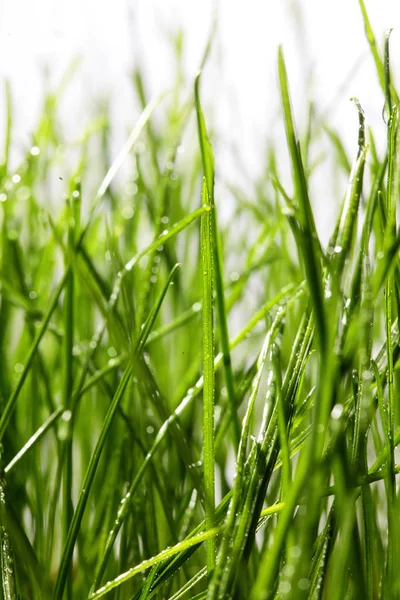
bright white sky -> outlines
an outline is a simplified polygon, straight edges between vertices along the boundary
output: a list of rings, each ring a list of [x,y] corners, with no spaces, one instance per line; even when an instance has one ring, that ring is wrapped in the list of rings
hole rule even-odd
[[[299,123],[304,125],[306,113],[306,88],[322,111],[330,107],[329,122],[348,134],[348,148],[356,152],[357,116],[349,97],[357,96],[365,110],[368,123],[378,124],[384,141],[384,128],[381,119],[382,102],[372,60],[369,54],[357,0],[177,0],[4,0],[0,0],[0,77],[10,79],[15,103],[15,142],[24,147],[38,112],[43,91],[43,68],[47,65],[56,78],[62,74],[74,56],[82,56],[77,83],[66,100],[63,117],[78,134],[88,119],[92,100],[108,93],[112,100],[115,131],[123,137],[137,115],[133,108],[129,75],[134,62],[144,65],[151,93],[155,94],[169,87],[173,69],[170,35],[180,27],[185,31],[185,66],[190,84],[196,72],[210,26],[213,5],[218,7],[219,27],[215,46],[203,80],[203,94],[206,113],[218,131],[220,142],[220,165],[223,171],[231,167],[224,149],[234,143],[239,146],[243,164],[250,173],[257,173],[261,165],[260,156],[266,137],[282,138],[283,129],[278,117],[279,103],[276,73],[277,45],[283,44],[288,67],[296,115]],[[393,27],[392,46],[393,64],[399,66],[400,46],[400,2],[396,0],[365,0],[378,41],[382,44],[386,30]],[[348,79],[349,73],[357,62],[358,70]]]

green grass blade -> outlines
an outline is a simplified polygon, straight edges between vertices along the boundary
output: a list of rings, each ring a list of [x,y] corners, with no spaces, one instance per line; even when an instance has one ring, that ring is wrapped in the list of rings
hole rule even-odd
[[[43,318],[43,320],[30,349],[25,361],[24,367],[17,384],[8,401],[2,413],[0,420],[0,441],[3,437],[10,420],[20,393],[31,367],[40,343],[48,327],[52,315],[57,305],[59,297],[67,281],[68,273],[65,273],[58,286],[54,294],[49,307]]]
[[[212,227],[211,214],[212,206],[209,199],[206,180],[203,180],[202,201],[211,209],[202,215],[201,222],[201,247],[203,278],[203,306],[202,310],[203,344],[203,376],[204,380],[203,393],[203,453],[205,500],[206,528],[211,530],[215,525],[215,459],[214,436],[214,410],[215,392],[214,369],[214,335],[213,302],[213,260]],[[207,545],[207,565],[209,578],[214,570],[216,552],[215,539],[211,538]]]
[[[22,458],[28,453],[30,449],[34,447],[60,417],[64,411],[64,407],[59,407],[49,416],[43,424],[29,439],[26,443],[10,462],[6,466],[4,470],[5,474],[9,473]]]
[[[13,551],[10,540],[9,534],[7,530],[6,519],[6,501],[4,485],[5,485],[4,481],[1,477],[0,484],[0,535],[1,539],[0,556],[1,580],[1,587],[2,597],[5,600],[18,600],[18,596]]]
[[[123,395],[132,375],[133,365],[129,360],[106,415],[99,437],[89,463],[73,517],[64,550],[62,556],[54,592],[54,600],[62,600],[62,599],[74,548],[81,524],[83,516],[87,503],[89,494],[107,437]],[[175,267],[169,277],[165,286],[148,318],[136,345],[135,354],[137,354],[141,351],[157,315],[176,269]]]
[[[208,135],[200,101],[200,91],[199,93],[201,71],[197,76],[195,82],[195,102],[198,130],[198,135],[201,152],[203,169],[206,185],[205,189],[208,197],[208,202],[213,208],[210,218],[211,228],[211,236],[213,248],[213,266],[215,274],[215,281],[216,299],[221,340],[221,346],[224,358],[224,369],[229,402],[232,415],[232,419],[235,436],[235,445],[239,445],[240,429],[235,407],[235,397],[234,382],[229,344],[229,334],[224,290],[223,263],[219,234],[217,216],[217,210],[215,206],[214,188],[215,180],[215,171],[214,156],[211,144]]]
[[[321,351],[326,352],[327,335],[324,309],[321,264],[321,248],[315,225],[307,188],[306,177],[303,166],[299,143],[296,136],[291,106],[286,68],[282,49],[280,47],[278,57],[278,70],[287,141],[291,162],[294,184],[295,195],[299,204],[301,224],[304,240],[300,250],[303,255],[304,266],[308,281]]]

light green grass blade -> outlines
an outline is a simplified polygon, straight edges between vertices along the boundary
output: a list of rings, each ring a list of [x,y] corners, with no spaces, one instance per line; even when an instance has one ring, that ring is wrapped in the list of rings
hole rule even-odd
[[[96,591],[90,596],[90,600],[95,600],[102,597],[131,578],[156,564],[177,554],[187,549],[197,545],[216,536],[222,527],[214,527],[214,528],[198,534],[179,543],[174,546],[163,551],[156,556],[143,562],[139,565],[122,574],[117,578]],[[278,504],[265,509],[260,517],[264,518],[283,509],[283,504]]]

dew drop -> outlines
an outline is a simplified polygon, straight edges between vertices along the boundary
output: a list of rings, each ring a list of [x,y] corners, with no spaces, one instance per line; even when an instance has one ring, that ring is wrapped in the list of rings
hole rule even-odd
[[[305,578],[303,578],[299,580],[297,585],[300,590],[307,590],[309,587],[309,580]]]
[[[61,417],[62,421],[67,422],[69,422],[70,421],[72,417],[72,413],[71,410],[65,410],[62,415]]]
[[[343,405],[341,404],[336,404],[333,408],[331,412],[331,415],[332,419],[337,420],[342,416],[343,412]]]
[[[122,216],[125,220],[128,220],[132,218],[134,214],[134,212],[133,207],[129,206],[125,207],[124,207],[121,212]]]

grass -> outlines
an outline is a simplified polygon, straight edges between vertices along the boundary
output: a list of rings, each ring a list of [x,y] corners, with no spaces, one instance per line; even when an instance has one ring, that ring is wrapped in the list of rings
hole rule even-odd
[[[43,111],[21,163],[13,169],[9,157],[14,142],[12,90],[5,84],[5,133],[0,170],[0,428],[2,467],[0,479],[0,598],[59,600],[110,598],[118,600],[238,599],[242,600],[400,598],[400,541],[397,448],[400,442],[398,401],[400,352],[400,273],[397,211],[400,183],[398,96],[390,73],[389,34],[381,51],[362,0],[358,1],[382,93],[387,133],[387,148],[380,156],[359,101],[353,99],[360,129],[353,157],[348,156],[340,133],[329,126],[314,127],[314,110],[306,135],[297,136],[283,49],[278,50],[277,77],[292,180],[282,180],[276,147],[268,147],[265,175],[246,190],[238,188],[234,177],[226,186],[234,196],[234,214],[229,221],[220,218],[225,191],[213,188],[218,171],[202,105],[199,72],[188,98],[183,97],[181,72],[169,93],[148,101],[144,75],[137,69],[132,80],[142,111],[118,156],[110,161],[110,124],[106,110],[92,122],[78,144],[69,145],[56,115],[67,80],[45,98]],[[326,137],[339,175],[348,177],[328,245],[322,244],[315,223],[312,205],[325,199],[310,197],[310,181],[322,164],[310,162],[311,151]],[[62,164],[64,202],[54,203],[52,180]],[[211,47],[211,35],[201,63],[203,70]]]

